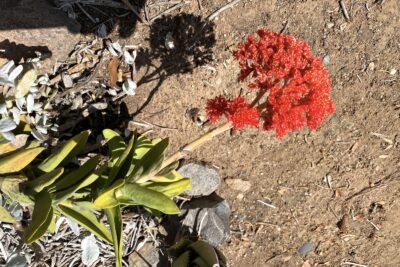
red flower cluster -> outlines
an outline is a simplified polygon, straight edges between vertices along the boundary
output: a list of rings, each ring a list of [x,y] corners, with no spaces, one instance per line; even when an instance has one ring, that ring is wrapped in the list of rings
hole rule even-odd
[[[322,124],[325,118],[335,110],[330,94],[331,89],[328,72],[319,58],[312,55],[311,50],[308,44],[291,36],[271,32],[264,29],[257,31],[259,38],[250,35],[245,43],[239,44],[238,50],[233,53],[239,63],[241,71],[239,79],[243,81],[250,77],[249,89],[259,89],[258,93],[267,95],[266,101],[258,106],[257,114],[264,120],[263,129],[268,130],[274,129],[279,138],[293,130],[302,128],[307,125],[311,129],[315,129]],[[256,111],[242,100],[241,104],[247,108],[235,112],[231,106],[228,112],[229,101],[220,97],[208,102],[207,108],[211,121],[216,121],[224,113],[231,122],[234,114],[246,114],[241,116],[246,123],[236,124],[241,126],[248,125],[257,126],[255,117]]]
[[[259,113],[258,109],[250,106],[246,101],[244,97],[239,96],[231,100],[228,100],[222,96],[217,96],[216,98],[208,100],[206,110],[211,122],[216,122],[220,117],[224,115],[231,123],[232,121],[233,128],[238,129],[243,128],[246,126],[252,126],[257,127],[259,124]]]

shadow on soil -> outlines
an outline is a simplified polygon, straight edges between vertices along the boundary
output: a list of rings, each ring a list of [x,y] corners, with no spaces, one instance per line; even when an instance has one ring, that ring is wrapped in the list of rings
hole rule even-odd
[[[125,4],[120,1],[104,1],[82,0],[78,1],[60,0],[0,0],[0,30],[23,29],[51,28],[60,27],[67,27],[70,32],[77,33],[88,34],[93,33],[101,37],[105,37],[117,27],[121,38],[129,37],[135,31],[138,18]],[[129,0],[132,6],[139,14],[144,5],[146,0]]]
[[[177,16],[164,16],[156,20],[152,24],[149,39],[150,45],[150,49],[142,49],[138,51],[137,68],[146,68],[145,74],[138,82],[138,86],[153,81],[157,81],[157,83],[150,92],[147,98],[141,105],[133,115],[139,114],[151,101],[153,97],[167,77],[191,72],[197,67],[210,63],[213,59],[213,47],[216,42],[214,30],[215,23],[202,19],[202,17],[184,13]],[[154,66],[152,62],[159,61],[160,66]]]

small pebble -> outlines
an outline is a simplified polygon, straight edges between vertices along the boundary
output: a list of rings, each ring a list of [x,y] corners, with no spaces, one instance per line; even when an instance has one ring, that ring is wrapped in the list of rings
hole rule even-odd
[[[327,55],[326,56],[325,55],[323,59],[323,63],[325,66],[329,65],[330,61],[330,57],[331,56]]]
[[[334,27],[335,24],[333,23],[327,23],[326,25],[328,29],[329,27],[329,29],[333,27]]]
[[[397,70],[393,68],[389,71],[390,75],[395,75],[397,72]]]
[[[304,255],[308,253],[309,252],[314,249],[314,245],[311,242],[307,242],[305,243],[298,249],[298,253]]]

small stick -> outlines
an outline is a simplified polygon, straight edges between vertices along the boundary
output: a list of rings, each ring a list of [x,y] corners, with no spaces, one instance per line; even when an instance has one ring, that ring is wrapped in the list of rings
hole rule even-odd
[[[377,227],[377,225],[373,223],[373,222],[368,219],[367,218],[367,222],[369,222],[377,231],[381,230]]]
[[[136,15],[139,21],[143,23],[144,21],[143,19],[137,10],[129,1],[130,0],[122,0],[123,3]]]
[[[284,26],[280,32],[281,34],[285,33],[285,32],[287,29],[289,24],[289,20],[286,21]]]
[[[77,5],[86,16],[94,23],[96,23],[96,20],[82,7],[78,2]]]
[[[163,16],[164,15],[169,13],[181,7],[187,3],[185,2],[180,2],[182,3],[177,4],[170,8],[169,8],[163,12],[157,15],[151,19],[150,18],[150,23],[154,22],[157,19]]]
[[[351,20],[350,19],[350,16],[349,15],[346,7],[343,1],[344,0],[340,0],[339,3],[341,7],[343,14],[347,21]]]
[[[199,8],[201,11],[203,9],[202,4],[202,0],[197,0]]]
[[[369,267],[366,265],[359,264],[352,262],[344,262],[340,265],[348,265],[360,267]]]
[[[7,261],[8,256],[7,252],[4,247],[2,242],[0,240],[0,250],[3,255],[4,260]]]
[[[277,207],[271,204],[265,202],[261,200],[257,200],[258,202],[271,208],[276,209]]]
[[[241,1],[242,0],[235,0],[231,2],[222,7],[213,13],[209,15],[206,19],[210,21],[211,21],[216,18],[219,14],[228,9],[232,7]]]

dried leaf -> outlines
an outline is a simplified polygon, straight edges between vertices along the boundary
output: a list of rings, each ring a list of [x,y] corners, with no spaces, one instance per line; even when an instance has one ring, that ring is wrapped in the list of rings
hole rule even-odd
[[[82,263],[87,266],[91,266],[92,265],[98,260],[100,253],[100,251],[95,239],[94,236],[88,236],[83,239],[81,243],[82,253]]]
[[[0,132],[8,132],[14,130],[17,126],[17,125],[12,119],[8,118],[4,118],[0,120]]]
[[[38,148],[34,148],[22,150],[11,154],[0,159],[0,174],[14,173],[20,171],[24,168],[40,154],[44,149],[43,147],[36,147]]]
[[[137,87],[137,83],[131,79],[129,78],[125,80],[122,86],[122,90],[128,95],[132,96],[135,95]]]
[[[118,57],[113,56],[110,61],[108,67],[110,82],[112,87],[116,87],[118,79],[118,68],[120,61]]]
[[[24,97],[29,91],[31,87],[34,83],[37,77],[37,75],[36,70],[32,68],[28,70],[23,73],[21,78],[17,81],[15,95],[16,98]]]

